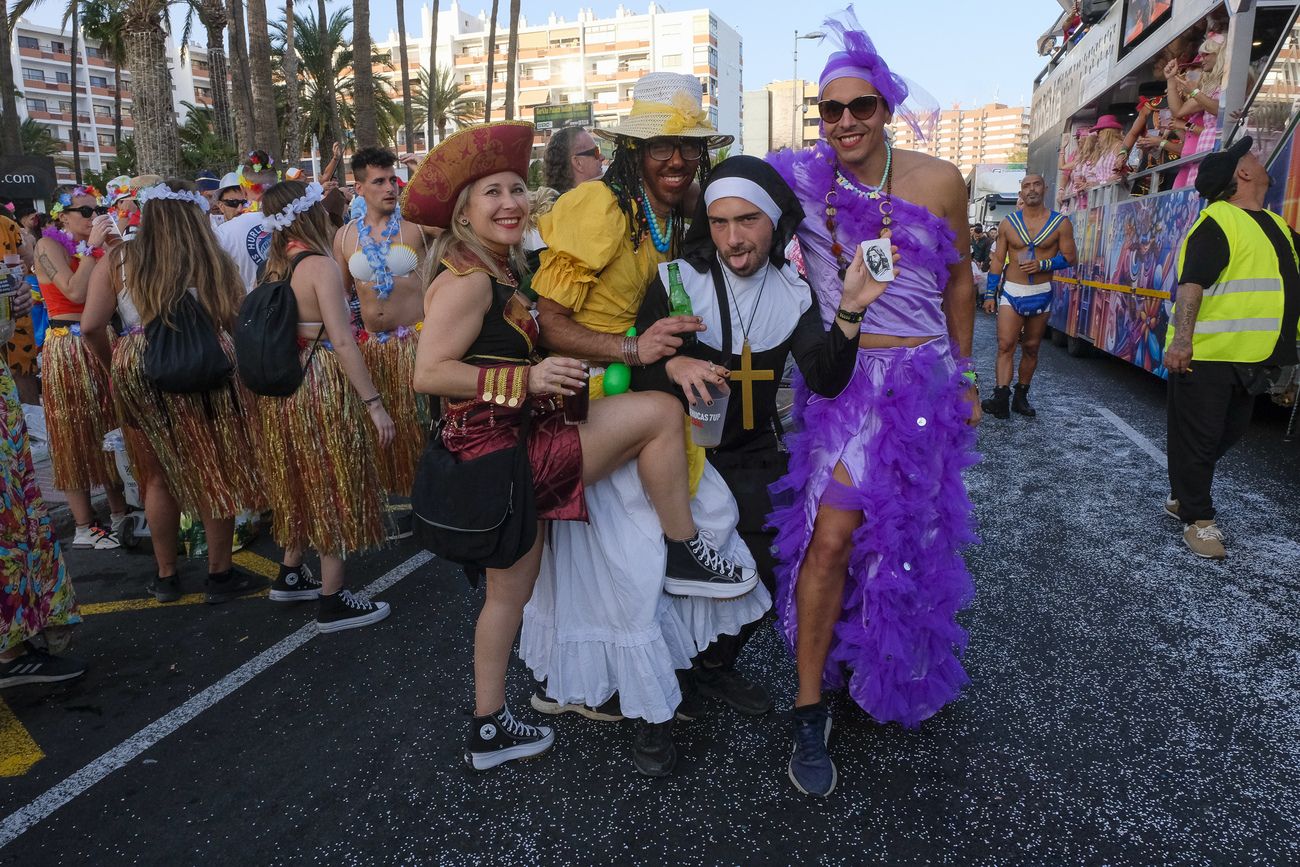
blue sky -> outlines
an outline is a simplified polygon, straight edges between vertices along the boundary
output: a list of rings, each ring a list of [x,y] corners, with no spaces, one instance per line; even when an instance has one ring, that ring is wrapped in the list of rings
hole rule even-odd
[[[1010,104],[1029,103],[1033,78],[1045,64],[1035,53],[1035,40],[1055,19],[1061,7],[1053,0],[1004,0],[982,4],[979,0],[858,0],[855,11],[891,67],[928,90],[944,108],[957,101],[970,107],[995,99]],[[788,0],[661,0],[660,5],[674,12],[707,7],[740,32],[744,41],[745,88],[756,89],[768,82],[792,77],[793,31],[815,31],[825,16],[844,7],[844,0],[808,0],[799,3]],[[524,17],[542,22],[551,11],[573,20],[579,7],[593,9],[598,16],[608,16],[619,6],[617,0],[586,0],[580,4],[558,0],[522,0]],[[810,41],[800,41],[799,70],[802,77],[815,80],[829,49]],[[370,5],[372,32],[382,39],[397,20],[392,2],[380,0]],[[63,4],[45,0],[32,19],[57,24]],[[419,30],[421,0],[407,0],[406,17],[412,33]],[[490,1],[462,0],[462,7],[474,14],[481,8],[490,10]],[[640,13],[648,7],[649,0],[627,0],[626,7]],[[508,10],[508,0],[500,0],[502,19]],[[268,1],[274,19],[276,0]],[[336,8],[341,0],[330,0],[330,9]]]

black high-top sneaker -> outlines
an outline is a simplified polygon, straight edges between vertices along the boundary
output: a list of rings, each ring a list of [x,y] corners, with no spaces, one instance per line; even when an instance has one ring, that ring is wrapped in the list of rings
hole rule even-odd
[[[292,568],[281,563],[278,576],[271,586],[269,597],[272,601],[305,601],[319,598],[322,584],[305,563]]]
[[[205,600],[206,604],[221,604],[236,598],[257,592],[265,588],[269,582],[262,576],[246,572],[240,569],[232,568],[222,573],[210,573],[204,582]]]
[[[1011,403],[1011,410],[1024,416],[1032,418],[1036,416],[1036,411],[1027,399],[1027,393],[1030,385],[1026,384],[1017,383],[1014,388],[1014,396]]]
[[[318,607],[317,622],[320,632],[329,633],[365,626],[380,622],[390,615],[389,603],[373,600],[345,589],[334,594],[318,596]]]
[[[665,540],[667,544],[667,558],[665,591],[671,594],[722,599],[739,597],[753,589],[759,580],[756,570],[742,567],[723,557],[697,532],[693,538],[683,541]]]
[[[1008,419],[1010,415],[1009,404],[1011,390],[1009,386],[997,386],[993,392],[993,396],[980,402],[984,413],[990,414],[999,419]]]
[[[546,751],[553,745],[555,738],[552,728],[528,725],[515,719],[506,704],[494,714],[474,717],[467,747],[464,753],[464,761],[471,770],[481,771],[490,769],[507,761],[534,757]]]
[[[634,738],[633,757],[635,768],[642,774],[653,777],[664,777],[672,774],[676,761],[676,752],[672,737],[673,722],[651,723],[644,720],[638,720]]]

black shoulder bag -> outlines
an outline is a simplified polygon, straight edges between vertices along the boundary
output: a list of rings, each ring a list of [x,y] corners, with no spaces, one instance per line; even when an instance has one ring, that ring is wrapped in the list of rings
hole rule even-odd
[[[516,445],[462,462],[442,443],[443,420],[436,424],[427,441],[413,482],[412,503],[417,540],[436,556],[462,565],[473,585],[483,569],[510,567],[531,550],[537,538],[538,520],[528,445],[531,416],[526,403]]]

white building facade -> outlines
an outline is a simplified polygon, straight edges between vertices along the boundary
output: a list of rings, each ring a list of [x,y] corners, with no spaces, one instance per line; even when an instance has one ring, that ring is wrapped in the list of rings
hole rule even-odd
[[[20,17],[14,29],[11,52],[20,120],[32,119],[47,127],[64,145],[62,156],[70,161],[73,154],[71,137],[73,112],[71,34],[55,27],[38,25]],[[115,157],[118,144],[114,139],[114,97],[116,82],[112,61],[104,57],[97,41],[77,39],[78,62],[76,106],[80,137],[80,158],[83,170],[99,171]],[[180,47],[168,36],[167,49],[172,76],[174,109],[179,124],[187,113],[184,102],[203,107],[212,105],[212,84],[209,77],[206,47],[190,44]],[[129,138],[134,132],[129,72],[122,70],[122,137]],[[60,184],[73,182],[73,169],[59,166],[56,173]]]
[[[651,70],[692,74],[700,80],[704,93],[704,106],[717,130],[741,138],[742,41],[738,33],[706,8],[671,13],[652,3],[645,13],[636,13],[620,6],[611,18],[598,18],[589,10],[581,10],[572,22],[552,14],[543,25],[520,19],[517,81],[516,118],[531,121],[534,106],[592,102],[596,127],[612,126],[628,114],[632,105],[632,89],[637,79]],[[489,23],[485,13],[470,14],[454,0],[439,12],[437,66],[451,68],[466,98],[483,101],[485,94]],[[497,25],[491,118],[504,119],[506,52],[510,34],[507,24]],[[418,69],[427,68],[431,14],[429,6],[421,11],[421,35],[407,33],[408,62],[413,79]],[[391,33],[375,47],[391,56],[394,70],[400,62],[397,34]],[[400,73],[375,69],[393,84],[395,92],[400,92]]]

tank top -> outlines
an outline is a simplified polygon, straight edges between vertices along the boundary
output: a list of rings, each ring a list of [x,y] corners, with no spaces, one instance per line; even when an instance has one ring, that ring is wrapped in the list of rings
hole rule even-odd
[[[532,306],[512,286],[499,282],[489,269],[471,257],[461,257],[454,263],[444,258],[441,263],[460,277],[478,271],[488,274],[491,281],[492,300],[488,309],[484,314],[480,331],[466,352],[464,361],[481,366],[490,366],[502,363],[533,363],[536,359],[536,345],[540,333]]]
[[[57,319],[62,316],[73,315],[80,315],[84,310],[84,302],[80,304],[69,301],[54,282],[40,282],[39,287],[50,319]],[[81,260],[73,256],[69,264],[73,274],[77,271]]]

